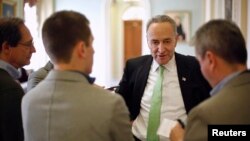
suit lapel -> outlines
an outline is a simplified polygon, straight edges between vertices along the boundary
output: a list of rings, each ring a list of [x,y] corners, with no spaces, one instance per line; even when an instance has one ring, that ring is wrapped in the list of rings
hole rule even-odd
[[[193,70],[189,68],[192,67],[187,64],[185,58],[183,58],[183,56],[177,53],[175,53],[176,62],[178,78],[180,86],[181,92],[185,106],[187,112],[189,111],[191,104],[189,104],[189,101],[192,101],[192,93],[191,95],[192,87],[190,82],[189,84],[190,76],[191,78],[190,73],[191,75],[190,70]]]
[[[144,90],[146,86],[149,73],[153,59],[152,56],[148,56],[145,60],[145,62],[141,65],[140,66],[137,71],[137,75],[135,76],[137,76],[135,81],[136,85],[135,83],[135,88],[139,88],[134,90],[137,92],[135,93],[138,94],[136,97],[139,97],[141,101],[141,98],[144,92]]]

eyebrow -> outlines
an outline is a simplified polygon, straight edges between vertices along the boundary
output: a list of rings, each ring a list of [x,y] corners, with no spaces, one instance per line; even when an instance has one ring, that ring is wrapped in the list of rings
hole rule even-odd
[[[174,40],[171,38],[163,38],[165,39],[160,40],[162,39],[152,39],[149,41],[159,41],[170,40]]]
[[[164,38],[166,39],[162,39],[165,40],[174,40],[171,38]]]

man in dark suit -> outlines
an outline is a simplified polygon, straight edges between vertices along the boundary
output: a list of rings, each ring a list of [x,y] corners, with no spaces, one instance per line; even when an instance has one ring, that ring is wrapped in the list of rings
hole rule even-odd
[[[18,82],[18,79],[20,76],[18,69],[30,63],[30,59],[35,50],[32,37],[28,29],[24,24],[24,20],[17,18],[1,18],[0,21],[0,81],[0,141],[23,141],[23,134],[21,114],[21,99],[24,94],[23,90]]]
[[[151,101],[153,93],[153,88],[156,82],[157,72],[160,65],[164,67],[164,78],[162,86],[161,111],[160,119],[161,123],[165,119],[172,121],[179,119],[185,120],[189,111],[195,106],[205,99],[209,97],[210,86],[201,74],[199,65],[194,57],[181,55],[182,54],[175,53],[175,49],[178,37],[177,34],[175,21],[168,16],[164,15],[159,15],[150,19],[147,25],[147,41],[151,54],[128,60],[125,67],[123,77],[119,84],[119,88],[115,91],[122,95],[125,100],[130,112],[130,116],[132,121],[132,131],[137,141],[138,140],[147,140],[147,134],[150,108],[152,104]],[[165,140],[162,136],[158,140]]]

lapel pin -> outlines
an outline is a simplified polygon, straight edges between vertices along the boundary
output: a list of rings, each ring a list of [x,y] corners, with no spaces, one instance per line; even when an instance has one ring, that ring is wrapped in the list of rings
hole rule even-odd
[[[182,81],[186,81],[186,78],[184,77],[182,77]]]

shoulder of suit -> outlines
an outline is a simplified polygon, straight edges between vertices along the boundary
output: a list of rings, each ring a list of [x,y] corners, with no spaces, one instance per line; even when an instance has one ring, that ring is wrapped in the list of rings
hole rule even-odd
[[[7,71],[0,69],[0,84],[1,88],[3,88],[2,90],[12,91],[16,91],[17,93],[20,92],[23,94],[23,91],[19,83],[14,79],[13,78]]]
[[[192,65],[198,65],[198,63],[197,59],[193,56],[180,54],[179,53],[175,53],[176,62],[178,63],[179,62],[184,63],[190,65],[194,66]]]
[[[153,57],[150,55],[143,55],[145,56],[135,57],[137,58],[132,58],[127,60],[128,63],[137,63],[135,64],[139,63],[144,62],[148,60],[151,61],[149,60],[153,60]]]
[[[54,66],[53,65],[50,61],[42,68],[47,71],[48,71],[52,70]]]
[[[181,54],[179,53],[175,53],[175,57],[179,59],[183,59],[196,60],[194,56],[186,55]]]
[[[34,78],[32,77],[38,78],[42,78],[46,77],[49,72],[49,71],[44,68],[41,68],[36,71],[30,74],[30,78]]]
[[[250,84],[250,71],[248,70],[246,70],[240,73],[236,76],[230,81],[229,82],[226,86],[231,86],[236,87],[238,85],[242,85],[240,86],[246,85],[248,88]]]
[[[119,94],[113,93],[111,91],[103,89],[102,87],[97,86],[91,87],[93,86],[89,86],[89,87],[91,91],[95,91],[96,94],[99,95],[99,98],[106,98],[110,99],[111,98],[116,98],[113,100],[118,99],[122,99],[122,98]]]

